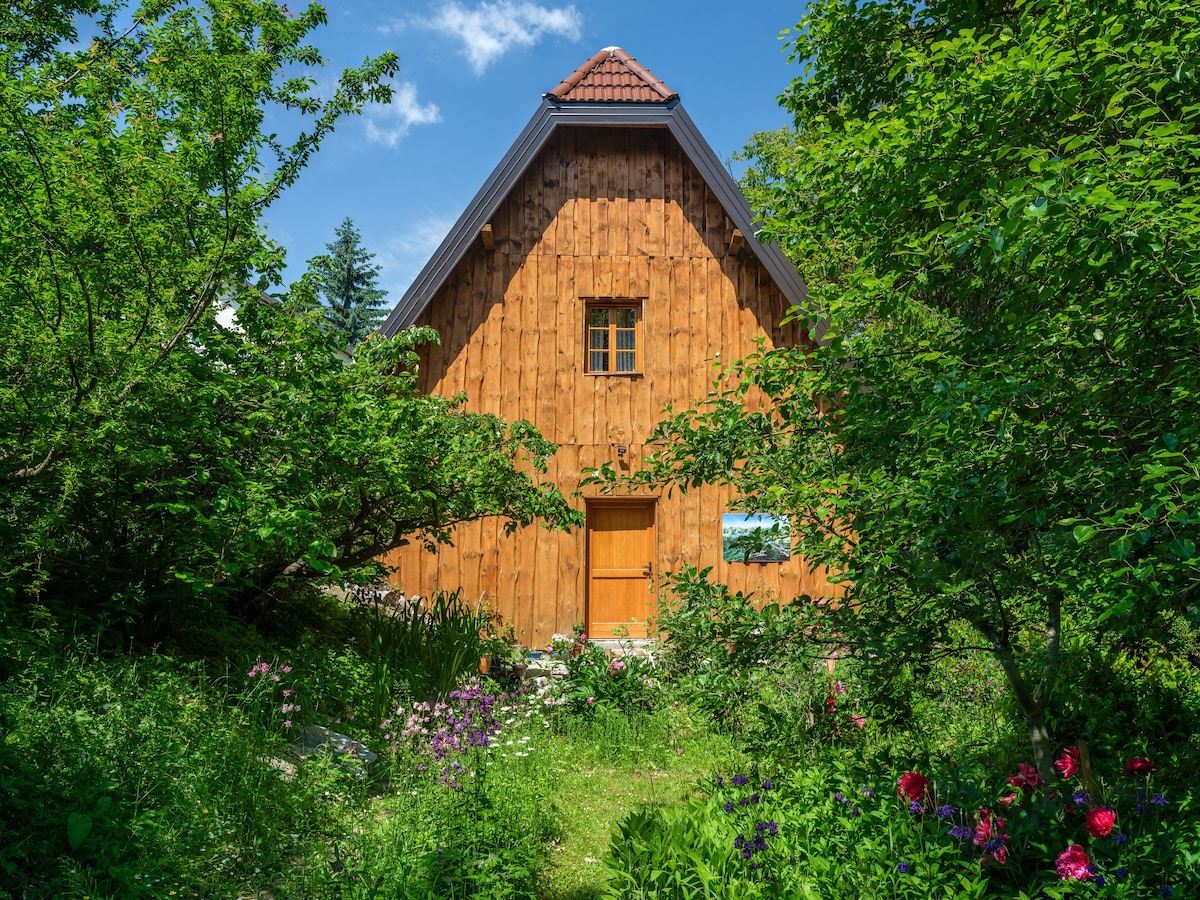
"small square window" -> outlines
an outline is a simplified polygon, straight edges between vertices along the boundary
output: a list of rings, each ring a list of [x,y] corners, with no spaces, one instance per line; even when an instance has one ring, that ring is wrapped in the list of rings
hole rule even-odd
[[[631,303],[627,301],[588,301],[586,305],[586,346],[585,371],[590,374],[637,374],[642,371],[641,302]]]

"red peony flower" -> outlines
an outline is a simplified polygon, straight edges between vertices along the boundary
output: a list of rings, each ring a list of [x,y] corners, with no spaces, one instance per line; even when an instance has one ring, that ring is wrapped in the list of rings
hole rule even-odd
[[[1156,764],[1151,760],[1141,757],[1134,757],[1125,762],[1123,768],[1126,775],[1132,777],[1143,774],[1149,774],[1156,771]]]
[[[901,775],[898,781],[897,796],[906,797],[913,801],[919,801],[924,798],[929,786],[929,780],[915,770]]]
[[[1085,827],[1090,835],[1097,838],[1107,836],[1113,831],[1116,818],[1115,812],[1105,807],[1095,807],[1088,810],[1085,815]]]
[[[1089,871],[1091,863],[1083,848],[1080,844],[1073,844],[1059,855],[1056,860],[1056,871],[1062,880],[1083,880],[1093,877]]]
[[[1027,794],[1031,792],[1034,788],[1042,784],[1043,780],[1035,767],[1024,763],[1018,765],[1019,770],[1019,774],[1008,778],[1007,783],[1016,787],[1020,788]]]
[[[1063,755],[1053,763],[1065,780],[1074,777],[1079,771],[1080,756],[1078,747],[1069,747],[1064,749]]]

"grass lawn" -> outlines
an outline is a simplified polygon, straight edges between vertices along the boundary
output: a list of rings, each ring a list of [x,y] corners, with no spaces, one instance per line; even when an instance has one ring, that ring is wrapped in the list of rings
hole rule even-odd
[[[665,744],[662,734],[641,733],[618,722],[608,722],[556,736],[552,745],[555,764],[557,814],[562,830],[561,838],[551,845],[552,862],[540,888],[541,900],[590,900],[601,896],[606,880],[605,863],[614,826],[631,811],[648,807],[673,805],[689,795],[698,781],[714,772],[736,769],[741,757],[730,738],[690,727],[675,728]]]

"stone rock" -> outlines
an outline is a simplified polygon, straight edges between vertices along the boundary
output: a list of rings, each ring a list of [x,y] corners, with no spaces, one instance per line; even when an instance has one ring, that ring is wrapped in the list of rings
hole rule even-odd
[[[302,761],[318,753],[328,753],[336,760],[356,761],[369,765],[375,762],[378,756],[359,742],[347,736],[318,725],[309,725],[304,727],[300,735],[290,746],[291,752]]]

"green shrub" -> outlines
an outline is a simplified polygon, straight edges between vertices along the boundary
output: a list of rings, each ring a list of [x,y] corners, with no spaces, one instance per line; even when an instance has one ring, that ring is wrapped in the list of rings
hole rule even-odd
[[[1166,773],[1125,775],[1118,758],[1098,764],[1092,797],[1077,778],[1046,787],[1030,766],[1008,773],[927,762],[909,771],[887,756],[857,761],[852,753],[826,753],[818,760],[777,779],[742,774],[713,780],[681,807],[634,814],[621,823],[613,842],[609,896],[616,898],[755,897],[1033,897],[1093,896],[1099,887],[1115,897],[1193,896],[1200,887],[1200,861],[1194,851],[1200,825],[1190,788]],[[1068,867],[1071,852],[1088,857],[1080,867]]]
[[[561,687],[562,695],[566,710],[575,715],[590,717],[604,712],[615,711],[630,717],[649,713],[662,699],[662,688],[653,665],[647,659],[636,656],[624,656],[611,660],[603,649],[596,645],[589,645],[579,655],[569,658],[566,664],[568,673]]]

